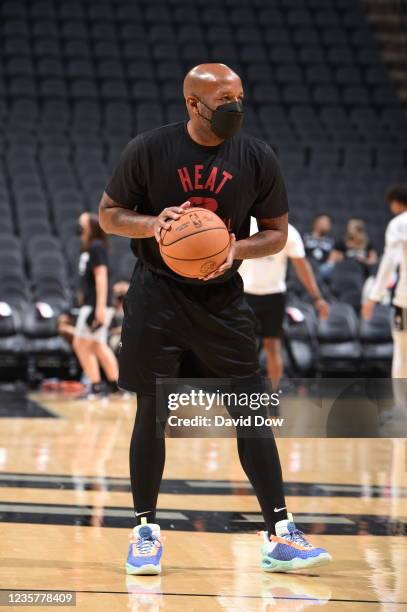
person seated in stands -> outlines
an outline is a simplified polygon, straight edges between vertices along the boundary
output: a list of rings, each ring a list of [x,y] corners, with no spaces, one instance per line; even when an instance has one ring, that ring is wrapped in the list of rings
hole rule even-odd
[[[325,277],[329,276],[332,269],[335,264],[346,259],[351,259],[360,263],[363,268],[366,277],[370,275],[372,268],[378,261],[378,255],[371,242],[368,235],[365,223],[361,218],[350,218],[347,223],[346,230],[343,238],[336,242],[332,251],[322,271]]]
[[[320,265],[326,262],[334,246],[334,238],[332,235],[332,219],[330,215],[325,213],[320,213],[314,217],[312,224],[311,232],[303,234],[303,240],[306,257],[311,264],[318,269]]]
[[[125,296],[129,287],[129,282],[125,281],[118,281],[113,286],[113,299],[114,313],[109,332],[109,344],[112,350],[117,354],[120,342],[122,325],[124,316],[123,305]]]

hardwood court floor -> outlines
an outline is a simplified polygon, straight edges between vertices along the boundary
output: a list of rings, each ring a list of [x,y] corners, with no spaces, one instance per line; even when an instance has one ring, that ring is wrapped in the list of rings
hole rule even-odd
[[[41,589],[76,590],[78,610],[157,612],[236,610],[269,612],[274,610],[385,611],[407,610],[407,544],[404,536],[407,519],[406,441],[389,439],[278,439],[286,483],[288,507],[313,542],[328,548],[334,558],[332,565],[315,570],[312,574],[263,574],[258,568],[259,539],[254,532],[262,527],[258,504],[238,463],[234,439],[167,439],[167,461],[159,507],[159,519],[166,537],[164,571],[160,577],[126,577],[123,569],[132,514],[128,477],[128,447],[135,410],[134,402],[88,403],[65,399],[36,396],[33,403],[10,401],[13,411],[7,409],[7,398],[2,397],[0,427],[0,542],[0,589]]]

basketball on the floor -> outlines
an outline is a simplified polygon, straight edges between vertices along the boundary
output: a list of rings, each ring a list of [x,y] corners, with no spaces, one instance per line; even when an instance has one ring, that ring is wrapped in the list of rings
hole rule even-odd
[[[230,241],[229,233],[223,221],[212,211],[197,207],[185,211],[178,220],[174,220],[168,230],[163,230],[161,236],[160,249],[163,259],[169,268],[181,276],[192,278],[196,278],[208,275],[218,268],[226,259]]]

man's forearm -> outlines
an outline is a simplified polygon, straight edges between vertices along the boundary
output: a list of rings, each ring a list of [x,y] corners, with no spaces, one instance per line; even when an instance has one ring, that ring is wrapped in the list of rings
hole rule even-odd
[[[262,257],[275,254],[281,251],[284,247],[286,243],[286,236],[285,232],[278,230],[263,230],[246,239],[240,240],[236,242],[236,254],[235,259],[250,259]]]
[[[95,279],[96,301],[96,308],[105,308],[107,304],[108,284],[107,269],[98,271],[95,275]]]
[[[308,293],[314,300],[320,297],[320,291],[318,286],[311,266],[308,261],[304,258],[291,258],[297,277]]]
[[[116,206],[112,207],[105,207],[99,209],[99,223],[103,230],[108,234],[113,234],[129,238],[148,238],[154,236],[153,224],[156,218],[152,216],[140,214],[134,211]]]

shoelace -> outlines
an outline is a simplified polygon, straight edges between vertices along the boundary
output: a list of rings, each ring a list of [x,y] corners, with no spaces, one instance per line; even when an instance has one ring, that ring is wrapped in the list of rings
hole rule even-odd
[[[156,539],[153,535],[152,537],[144,538],[139,537],[135,542],[136,547],[139,553],[142,554],[148,554],[152,549],[155,544]]]
[[[295,530],[284,536],[284,538],[301,545],[302,546],[312,548],[312,546],[305,538],[305,534],[296,528]]]

